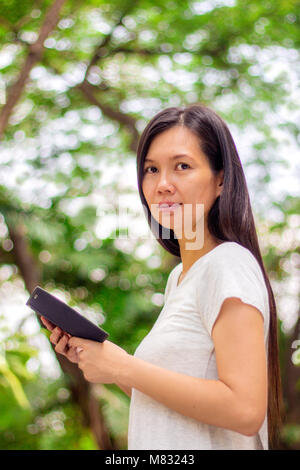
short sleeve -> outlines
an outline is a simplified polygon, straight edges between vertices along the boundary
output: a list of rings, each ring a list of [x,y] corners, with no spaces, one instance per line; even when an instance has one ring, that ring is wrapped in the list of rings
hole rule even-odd
[[[240,298],[242,302],[249,304],[257,308],[261,313],[264,319],[264,326],[266,332],[268,316],[268,310],[267,291],[261,269],[257,261],[251,253],[244,252],[240,257],[226,255],[221,258],[215,259],[206,266],[205,272],[205,276],[202,275],[200,279],[197,279],[197,300],[199,311],[205,326],[210,336],[214,325],[220,312],[223,302],[228,298],[235,297]]]

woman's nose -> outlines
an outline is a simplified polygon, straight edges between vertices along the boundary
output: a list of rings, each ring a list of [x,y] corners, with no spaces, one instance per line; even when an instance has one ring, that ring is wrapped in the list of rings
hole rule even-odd
[[[161,174],[157,186],[157,190],[161,192],[164,191],[173,191],[174,189],[174,185],[170,177],[166,174]]]

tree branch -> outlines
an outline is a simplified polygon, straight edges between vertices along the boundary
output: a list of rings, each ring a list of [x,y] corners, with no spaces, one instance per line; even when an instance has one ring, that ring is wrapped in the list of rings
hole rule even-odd
[[[139,134],[136,128],[136,119],[119,111],[115,110],[109,106],[102,103],[94,94],[94,92],[99,91],[107,91],[112,89],[108,83],[103,80],[99,85],[95,86],[91,84],[86,80],[84,80],[79,84],[74,87],[70,83],[70,89],[75,88],[79,89],[85,96],[90,103],[96,106],[110,119],[118,121],[120,124],[125,125],[131,134],[132,138],[131,139],[130,148],[134,153],[136,152],[139,138]],[[43,59],[43,64],[50,70],[59,76],[61,75],[60,71],[54,66],[51,65],[47,59]]]
[[[116,28],[121,25],[122,21],[127,14],[132,10],[137,2],[137,0],[133,0],[135,1],[128,2],[124,10],[121,14],[118,20],[115,24],[110,33],[106,35],[103,39],[96,47],[92,56],[92,57],[87,66],[86,72],[84,77],[84,81],[86,81],[89,72],[92,66],[96,64],[100,58],[102,58],[107,53],[106,46],[111,40],[113,34]]]
[[[133,152],[136,152],[139,138],[139,134],[136,128],[136,119],[118,110],[116,110],[107,105],[100,102],[94,95],[93,91],[95,87],[94,86],[85,81],[75,87],[80,89],[86,97],[90,103],[98,107],[105,115],[111,119],[119,122],[124,125],[128,129],[132,136],[130,148]]]
[[[162,55],[163,53],[164,52],[158,49],[135,48],[130,48],[123,46],[118,46],[118,47],[112,50],[111,53],[114,54],[120,52],[122,52],[128,54],[135,54],[147,56]],[[175,51],[170,51],[170,52],[166,54],[169,55],[177,53],[185,53],[189,51],[185,50],[177,50]]]
[[[55,27],[59,18],[59,13],[66,0],[55,0],[55,1],[47,13],[39,34],[37,41],[29,47],[29,52],[22,69],[16,82],[12,86],[9,91],[6,103],[3,107],[0,114],[0,140],[1,140],[7,125],[10,116],[23,91],[29,76],[31,70],[35,64],[40,60],[43,50],[44,41]]]

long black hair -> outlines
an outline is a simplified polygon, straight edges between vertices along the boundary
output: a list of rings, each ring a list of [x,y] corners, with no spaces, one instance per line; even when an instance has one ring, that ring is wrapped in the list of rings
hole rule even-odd
[[[194,133],[199,139],[200,146],[207,158],[212,171],[216,176],[223,168],[224,174],[222,193],[216,199],[208,214],[207,223],[208,229],[212,236],[220,240],[236,242],[249,250],[255,257],[261,267],[269,297],[270,317],[268,352],[268,422],[269,448],[276,448],[282,423],[281,414],[283,407],[278,345],[278,326],[276,305],[272,288],[264,266],[260,249],[246,181],[241,162],[232,136],[224,120],[212,109],[202,104],[195,104],[184,107],[170,107],[161,111],[153,117],[144,130],[140,138],[137,153],[137,176],[139,193],[148,223],[157,240],[167,251],[180,258],[179,242],[171,229],[169,238],[162,236],[164,229],[152,216],[144,195],[142,189],[144,173],[144,161],[151,143],[155,136],[175,126],[184,126]]]

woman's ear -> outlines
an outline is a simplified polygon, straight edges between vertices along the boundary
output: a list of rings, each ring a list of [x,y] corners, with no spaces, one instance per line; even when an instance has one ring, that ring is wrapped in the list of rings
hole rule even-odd
[[[217,196],[221,196],[220,195],[223,189],[224,174],[224,170],[220,170],[219,174],[218,175],[217,193]]]

